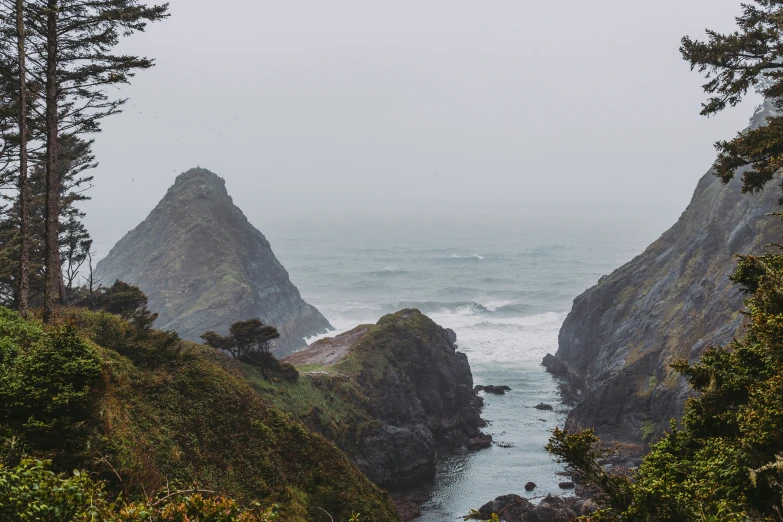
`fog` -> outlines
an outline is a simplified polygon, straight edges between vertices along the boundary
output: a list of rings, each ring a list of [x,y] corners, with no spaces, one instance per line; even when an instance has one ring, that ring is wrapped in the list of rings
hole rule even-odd
[[[662,232],[684,209],[698,180],[714,160],[714,141],[731,137],[745,126],[757,99],[710,119],[699,116],[702,78],[679,57],[679,39],[684,35],[701,36],[706,28],[730,31],[739,8],[738,0],[660,0],[654,3],[611,0],[544,2],[498,0],[483,2],[462,0],[375,2],[352,0],[313,1],[173,0],[171,18],[124,42],[121,51],[154,57],[158,63],[117,94],[131,98],[125,113],[107,120],[94,148],[100,163],[85,211],[100,257],[152,209],[179,173],[197,165],[223,176],[235,201],[261,231],[275,233],[290,224],[315,223],[323,227],[427,223],[462,224],[477,223],[557,223],[623,222]]]

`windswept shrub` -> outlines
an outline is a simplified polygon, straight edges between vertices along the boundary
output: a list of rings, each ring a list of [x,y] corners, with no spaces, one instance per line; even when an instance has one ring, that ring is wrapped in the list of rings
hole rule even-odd
[[[297,381],[299,374],[296,368],[275,358],[271,351],[274,341],[281,336],[274,326],[267,325],[258,319],[251,319],[232,323],[229,328],[229,336],[223,336],[213,331],[204,332],[200,337],[212,348],[226,352],[239,361],[258,368],[267,379],[278,377],[290,382]]]

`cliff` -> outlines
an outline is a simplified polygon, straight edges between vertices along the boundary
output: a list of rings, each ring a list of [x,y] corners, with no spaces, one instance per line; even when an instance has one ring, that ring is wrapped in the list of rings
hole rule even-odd
[[[276,327],[281,333],[277,354],[283,356],[305,346],[304,338],[332,329],[329,323],[315,308],[304,301],[283,267],[275,257],[269,243],[262,233],[252,226],[227,193],[224,180],[206,169],[190,169],[178,177],[166,195],[144,221],[122,238],[96,267],[97,282],[108,286],[118,279],[138,286],[148,295],[150,309],[160,314],[155,327],[176,331],[185,339],[199,341],[199,335],[209,330],[226,333],[231,322],[256,317]]]
[[[250,379],[262,396],[336,443],[368,478],[385,489],[397,490],[420,485],[433,480],[438,453],[487,447],[492,439],[478,430],[484,424],[479,415],[482,401],[474,392],[472,376],[466,355],[456,350],[454,332],[442,328],[417,310],[404,310],[384,317],[375,325],[363,325],[336,337],[319,340],[304,350],[284,359],[301,371],[296,383],[272,382],[256,377]]]
[[[570,374],[569,380],[583,397],[568,417],[567,428],[593,427],[602,439],[638,442],[651,440],[668,428],[670,418],[680,418],[689,390],[687,384],[669,366],[677,358],[693,361],[711,345],[726,345],[738,333],[742,324],[743,295],[728,278],[735,267],[735,254],[764,252],[769,243],[780,242],[783,226],[779,219],[765,215],[779,209],[780,188],[774,184],[761,193],[742,195],[738,179],[725,186],[710,172],[699,181],[689,206],[676,223],[640,255],[576,298],[559,334],[557,356],[568,368],[556,368],[556,362],[549,358],[546,364],[561,374]],[[772,108],[765,104],[754,116],[751,126],[761,125]]]

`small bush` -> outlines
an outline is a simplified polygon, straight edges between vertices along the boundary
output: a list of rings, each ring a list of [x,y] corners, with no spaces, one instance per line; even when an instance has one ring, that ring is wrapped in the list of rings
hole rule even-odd
[[[101,373],[99,358],[94,349],[83,340],[72,326],[62,326],[46,332],[40,326],[25,321],[4,309],[0,314],[0,434],[18,437],[40,449],[64,448],[76,436],[81,423],[88,417],[91,400],[91,390],[99,380]]]

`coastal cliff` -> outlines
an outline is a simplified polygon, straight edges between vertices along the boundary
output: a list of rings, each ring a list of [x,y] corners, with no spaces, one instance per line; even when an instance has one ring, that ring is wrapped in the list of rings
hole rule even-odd
[[[577,298],[559,333],[558,361],[549,355],[545,364],[554,372],[567,376],[579,401],[568,417],[567,428],[593,427],[602,439],[636,442],[650,441],[667,429],[671,418],[681,418],[684,401],[690,392],[686,382],[671,369],[670,364],[679,358],[694,362],[708,347],[728,344],[741,330],[743,304],[741,290],[729,280],[738,254],[765,252],[769,243],[780,242],[783,226],[779,219],[766,215],[779,209],[780,188],[775,184],[758,194],[741,194],[741,182],[736,179],[725,185],[710,172],[702,177],[687,208],[676,223],[640,255],[599,282]],[[768,103],[753,116],[751,127],[761,125],[773,110]]]
[[[250,379],[262,396],[284,411],[289,412],[315,431],[334,441],[369,479],[385,489],[398,490],[422,485],[433,479],[439,452],[460,451],[490,446],[491,438],[478,430],[484,423],[479,416],[482,402],[473,390],[473,379],[466,355],[456,350],[454,332],[440,327],[417,310],[403,310],[380,319],[376,325],[363,325],[333,338],[322,339],[282,361],[297,366],[301,377],[295,382],[272,382],[256,377]]]
[[[227,193],[224,180],[206,169],[196,168],[179,175],[165,196],[144,221],[122,238],[96,267],[97,282],[107,286],[119,280],[138,286],[148,295],[150,308],[159,312],[156,328],[176,331],[185,339],[199,341],[199,335],[210,329],[224,334],[233,321],[256,318],[276,327],[281,335],[275,355],[283,356],[307,345],[303,338],[328,331],[331,327],[318,310],[304,301],[262,233],[252,226]]]

